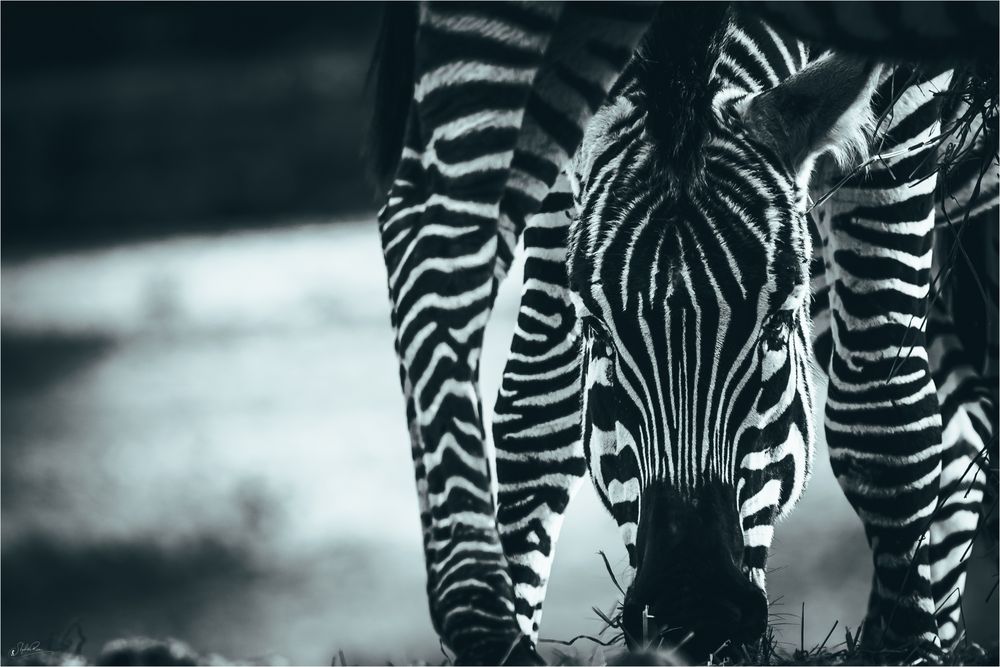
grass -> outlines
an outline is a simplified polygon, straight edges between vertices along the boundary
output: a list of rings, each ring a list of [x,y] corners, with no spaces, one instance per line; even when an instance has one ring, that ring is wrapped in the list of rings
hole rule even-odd
[[[910,651],[871,653],[860,646],[859,633],[845,627],[844,640],[832,646],[828,644],[839,624],[835,623],[822,643],[808,649],[801,645],[790,651],[778,642],[772,625],[759,641],[748,645],[723,645],[702,664],[726,666],[749,665],[814,665],[929,664]],[[217,654],[200,654],[184,642],[171,638],[160,640],[143,637],[132,637],[115,640],[105,645],[95,664],[102,665],[286,665],[288,661],[278,656],[231,660]],[[567,641],[547,640],[551,643],[561,643],[564,649],[554,649],[555,665],[687,665],[681,647],[666,648],[662,647],[631,651],[618,642],[602,640],[598,637],[581,636]],[[3,663],[13,665],[87,665],[87,661],[80,652],[81,644],[74,647],[62,647],[58,650],[35,650],[13,657],[5,654]],[[936,664],[947,665],[995,665],[999,663],[996,644],[987,652],[970,642],[953,651],[944,653]],[[352,664],[341,650],[330,661],[330,665],[341,666]],[[576,646],[580,640],[592,641],[589,647]],[[447,659],[435,664],[450,665],[451,661]]]
[[[701,664],[727,666],[750,665],[905,665],[933,664],[946,665],[1000,665],[1000,652],[996,643],[985,650],[967,639],[960,640],[954,650],[945,652],[931,660],[911,650],[871,652],[861,641],[861,630],[834,623],[820,643],[811,647],[804,645],[808,609],[803,602],[798,616],[799,640],[797,647],[778,640],[776,628],[793,624],[792,615],[774,611],[781,598],[769,602],[768,628],[759,640],[748,644],[723,643]],[[647,626],[643,627],[643,637],[630,638],[632,645],[646,647],[634,651],[626,647],[626,632],[622,625],[622,604],[625,594],[606,555],[599,552],[605,569],[621,596],[609,613],[595,606],[591,608],[606,626],[596,635],[580,635],[567,640],[541,638],[540,643],[549,649],[551,665],[671,665],[694,664],[686,661],[683,645],[692,635],[674,645],[668,645]],[[278,655],[232,660],[217,654],[201,654],[185,642],[170,638],[163,640],[141,637],[129,637],[111,641],[104,646],[94,664],[102,665],[285,665],[289,662]],[[45,650],[25,648],[20,655],[4,654],[3,664],[20,665],[88,665],[81,651],[87,640],[80,624],[74,622],[61,637],[50,639]],[[329,665],[338,666],[354,665],[342,650],[332,656]],[[449,665],[453,663],[442,646],[442,660],[434,663],[418,662],[412,664],[432,664]]]
[[[750,644],[732,644],[727,642],[714,651],[702,665],[860,665],[883,664],[1000,665],[1000,655],[996,644],[986,650],[962,636],[955,649],[930,659],[910,649],[871,651],[861,641],[862,628],[843,627],[843,641],[829,644],[841,622],[835,621],[820,644],[809,648],[805,647],[806,606],[803,601],[799,618],[799,646],[790,648],[776,637],[776,628],[790,624],[786,614],[773,611],[780,599],[769,602],[768,628],[759,640]],[[541,642],[561,646],[553,651],[559,665],[668,665],[689,664],[683,653],[683,645],[692,635],[673,646],[664,646],[661,637],[650,635],[648,626],[643,628],[643,638],[630,638],[632,644],[647,647],[640,650],[630,650],[625,646],[626,632],[622,625],[622,599],[618,599],[611,614],[596,607],[591,608],[606,625],[597,636],[579,635],[569,640],[542,639]],[[614,585],[624,598],[624,589],[618,581],[606,555],[601,551],[600,557]],[[589,647],[577,646],[581,642],[591,642]]]
[[[929,664],[954,665],[998,665],[997,645],[986,650],[971,642],[962,643],[953,651],[945,652],[933,663],[911,650],[873,652],[861,647],[860,628],[853,632],[849,627],[844,628],[844,639],[835,645],[828,644],[840,622],[835,622],[823,642],[813,647],[800,646],[790,650],[777,639],[774,626],[769,626],[763,637],[756,643],[744,645],[723,644],[705,662],[696,664],[714,665],[861,665],[884,664],[892,665]],[[681,647],[662,647],[633,651],[618,644],[600,642],[598,638],[582,637],[564,643],[573,645],[573,651],[555,650],[558,665],[666,665],[695,664],[686,661]],[[594,648],[578,648],[574,645],[580,638],[599,642]]]

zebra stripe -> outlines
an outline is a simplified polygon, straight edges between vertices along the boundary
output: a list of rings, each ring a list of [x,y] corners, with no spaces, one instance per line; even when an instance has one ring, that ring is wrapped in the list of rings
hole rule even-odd
[[[964,553],[978,522],[982,483],[961,476],[995,433],[995,401],[987,407],[952,398],[960,408],[947,410],[943,442],[937,392],[929,370],[947,365],[930,357],[923,342],[929,286],[935,181],[914,170],[933,158],[931,150],[899,152],[939,133],[940,105],[931,92],[948,88],[949,71],[917,78],[918,72],[900,68],[885,71],[876,101],[896,103],[872,145],[890,155],[848,184],[816,214],[811,236],[817,247],[810,270],[817,299],[810,311],[817,324],[815,345],[825,371],[832,373],[826,429],[837,476],[867,528],[876,564],[869,628],[870,639],[897,643],[919,638],[931,645],[956,640],[958,602],[964,582]],[[742,230],[734,245],[746,249],[748,240],[767,241],[768,233],[752,225],[746,230],[718,229],[717,238],[672,239],[649,232],[663,200],[638,185],[653,180],[650,151],[642,144],[640,114],[626,92],[614,100],[596,118],[576,159],[584,210],[571,235],[571,271],[577,308],[584,321],[586,444],[595,486],[622,528],[634,563],[641,488],[658,475],[681,487],[713,476],[713,463],[685,441],[703,425],[686,413],[672,434],[660,434],[655,427],[692,403],[691,378],[707,373],[685,355],[713,364],[698,352],[698,337],[679,350],[681,371],[672,375],[657,362],[647,316],[634,317],[661,295],[662,273],[674,271],[677,283],[690,290],[692,273],[700,265],[737,277],[724,296],[717,279],[704,302],[689,304],[696,315],[713,299],[718,303],[748,292],[727,241]],[[779,67],[805,63],[804,46],[784,41],[769,27],[751,23],[731,31],[715,73],[721,83],[713,99],[716,112],[776,85],[795,70],[774,74]],[[730,218],[745,214],[750,207],[739,196],[742,187],[758,200],[775,197],[774,174],[781,168],[766,165],[750,174],[754,150],[727,136],[722,141],[713,136],[705,150],[733,156],[728,179],[707,182]],[[996,209],[996,176],[991,174],[978,201],[967,197],[972,186],[965,182],[954,197],[971,218]],[[774,473],[754,494],[740,493],[743,518],[770,504],[776,488]],[[769,545],[774,514],[762,523],[744,526],[746,545]],[[664,267],[665,244],[687,260],[679,267]],[[637,412],[635,434],[622,427],[622,410]],[[630,344],[627,326],[640,327],[642,345]],[[775,208],[792,210],[795,196],[785,193]],[[817,200],[834,181],[829,176],[813,189]],[[709,386],[733,387],[708,371]],[[787,442],[812,441],[790,428]],[[941,402],[948,400],[955,380],[941,387]],[[989,329],[994,343],[983,356],[995,358],[995,325]],[[743,459],[742,470],[754,469],[752,455]],[[702,249],[718,244],[710,263]],[[663,442],[676,443],[676,451],[664,450]],[[699,216],[710,202],[698,202]],[[875,106],[876,118],[889,110]]]
[[[527,404],[514,398],[518,391],[540,396],[561,383],[568,403],[578,375],[569,360],[571,345],[559,320],[558,298],[526,290],[506,386],[510,400],[500,397],[495,430],[498,454],[499,507],[494,503],[477,380],[483,333],[500,278],[505,274],[526,218],[537,210],[578,141],[584,125],[602,101],[645,28],[654,5],[462,4],[420,4],[415,31],[413,87],[401,158],[379,220],[421,511],[432,619],[436,630],[463,662],[538,661],[534,648],[540,604],[563,509],[584,469],[572,463],[576,431],[559,402]],[[529,264],[528,275],[547,282],[552,275],[540,253]],[[557,438],[570,463],[546,454]],[[537,248],[547,231],[541,223],[529,233]],[[548,342],[538,327],[547,322],[555,332]]]
[[[876,577],[868,619],[884,618],[870,628],[874,637],[888,631],[890,642],[911,634],[914,627],[922,625],[928,641],[939,639],[948,647],[958,639],[957,624],[965,573],[964,558],[976,530],[982,493],[982,479],[972,463],[995,431],[995,407],[985,412],[979,437],[970,437],[958,422],[971,406],[945,408],[956,403],[948,378],[954,374],[944,349],[959,349],[945,337],[950,313],[937,307],[938,327],[931,325],[924,340],[931,275],[942,276],[930,266],[950,254],[939,242],[932,247],[932,230],[936,223],[940,240],[948,200],[936,193],[933,179],[915,187],[904,183],[917,167],[928,168],[929,150],[909,151],[874,162],[867,173],[847,184],[831,205],[818,211],[822,252],[814,258],[816,353],[822,367],[832,376],[826,415],[833,467],[846,493],[864,521],[876,555]],[[946,88],[947,72],[907,87],[891,110],[883,136],[872,143],[889,156],[936,135],[940,109],[933,93]],[[974,219],[997,207],[995,170],[978,200],[971,197],[973,174],[952,175],[968,179],[952,189],[952,206]],[[883,83],[880,99],[885,105],[914,73],[899,69]],[[914,603],[904,604],[903,584],[917,586],[923,595],[909,597]],[[982,382],[980,374],[971,372],[972,382]]]
[[[635,61],[624,67],[656,6],[652,5],[561,5],[498,4],[428,4],[411,13],[416,25],[399,24],[382,46],[409,48],[398,39],[413,39],[411,96],[395,178],[379,217],[424,534],[431,611],[436,630],[463,661],[533,661],[544,590],[563,511],[579,481],[584,461],[600,460],[636,448],[627,429],[592,429],[599,419],[573,427],[579,391],[592,417],[604,400],[590,401],[609,371],[571,358],[576,342],[593,351],[592,327],[586,322],[578,335],[570,294],[559,264],[568,229],[557,214],[530,218],[540,208],[552,214],[566,205],[565,193],[549,191],[620,71],[613,99],[642,92]],[[530,257],[521,311],[494,423],[499,491],[495,521],[489,454],[486,450],[476,378],[483,331],[499,281],[504,277],[522,230]],[[811,423],[788,429],[785,449],[750,451],[741,461],[740,495],[747,548],[761,562],[771,535],[771,518],[804,482],[806,466],[791,466],[789,488],[778,488],[763,475],[809,447]],[[721,109],[775,83],[806,63],[806,49],[761,23],[734,39],[731,47],[745,59],[730,59],[730,97],[715,99]],[[606,483],[628,544],[636,541],[639,490],[631,472]],[[806,378],[808,369],[773,355],[760,368],[776,389],[787,371]],[[737,206],[755,188],[774,188],[775,175],[770,173],[743,192],[719,183],[724,203]],[[788,413],[788,392],[764,391],[761,415]],[[696,484],[699,470],[649,456],[644,464],[662,474],[664,465]],[[601,153],[584,145],[583,160],[612,185],[616,168],[606,170]],[[615,128],[619,148],[638,145],[635,135],[644,131],[641,121]],[[790,355],[803,355],[809,335],[789,325]],[[658,295],[655,274],[631,306],[646,307]],[[803,299],[784,288],[772,300],[792,312]],[[716,149],[739,164],[748,147],[717,142]],[[640,233],[630,245],[630,265],[650,255]],[[701,369],[672,378],[677,389],[690,387]],[[678,421],[687,435],[703,426],[704,416]],[[702,445],[700,463],[727,468]],[[679,27],[690,7],[665,8]],[[658,200],[648,195],[630,205],[654,208]],[[759,243],[774,227],[747,230]],[[808,233],[797,231],[798,251],[808,248]],[[632,149],[626,159],[643,162],[649,155]],[[577,195],[584,175],[569,174]],[[763,566],[749,573],[762,588]],[[630,301],[629,279],[624,282],[624,302]],[[412,62],[404,57],[395,61],[405,70]],[[719,246],[734,265],[733,250]],[[710,409],[723,410],[717,395]],[[995,378],[995,334],[991,354]],[[729,405],[729,416],[744,409]]]
[[[663,180],[658,144],[644,121],[649,113],[648,82],[618,84],[623,91],[590,124],[573,167],[581,213],[570,231],[569,270],[573,300],[582,323],[584,366],[584,442],[593,480],[601,499],[620,525],[633,566],[639,565],[642,495],[662,481],[692,499],[713,479],[735,490],[732,511],[742,526],[743,564],[748,577],[763,590],[767,554],[775,521],[795,504],[809,476],[812,442],[808,299],[810,236],[800,212],[804,201],[773,155],[727,123],[723,110],[785,79],[807,60],[805,46],[786,41],[757,23],[747,30],[732,24],[715,70],[718,86],[705,108],[719,113],[718,124],[699,149],[705,165],[696,185],[654,186]],[[779,61],[767,61],[759,42],[767,40],[767,52],[784,55]],[[626,69],[622,77],[643,75]]]

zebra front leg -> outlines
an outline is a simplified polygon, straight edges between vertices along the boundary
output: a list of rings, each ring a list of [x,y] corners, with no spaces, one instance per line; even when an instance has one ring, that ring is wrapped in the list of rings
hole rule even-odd
[[[484,191],[476,192],[476,201],[464,201],[463,192],[448,193],[447,165],[425,170],[424,161],[439,159],[433,142],[424,153],[416,148],[423,140],[415,129],[423,122],[415,104],[410,114],[407,142],[387,203],[379,217],[392,311],[392,320],[411,441],[423,532],[429,605],[433,627],[461,664],[540,664],[536,650],[520,631],[514,616],[513,589],[496,522],[489,456],[485,443],[478,375],[484,333],[500,277],[496,270],[498,237],[496,224],[504,179],[487,170],[480,179],[483,190],[495,191],[493,204],[483,202]],[[504,159],[508,164],[514,148],[496,155],[494,145],[470,145],[464,156],[473,162],[487,160],[502,172]],[[482,114],[485,124],[511,122],[507,117]],[[455,187],[469,187],[459,178]]]
[[[463,3],[422,3],[414,54],[412,98],[407,145],[386,209],[380,217],[399,356],[424,520],[429,593],[435,627],[462,660],[505,661],[512,644],[525,649],[511,660],[538,658],[514,620],[510,578],[496,529],[476,383],[482,334],[497,286],[504,273],[522,223],[578,143],[582,125],[601,101],[641,36],[655,3],[574,6],[566,11],[557,3],[495,3],[470,6]],[[550,54],[549,40],[561,33],[560,48]],[[529,93],[556,86],[550,95]],[[517,206],[511,199],[523,195],[528,199]],[[548,98],[561,101],[556,107],[544,103]],[[567,23],[559,19],[565,12],[573,15]],[[576,32],[590,24],[590,32]]]
[[[465,232],[463,242],[480,242],[483,252],[471,251],[466,260],[454,259],[424,272],[423,279],[437,283],[431,288],[411,292],[411,280],[391,291],[393,299],[393,323],[412,446],[426,558],[428,596],[434,628],[461,663],[535,662],[537,657],[529,647],[518,648],[522,637],[514,618],[511,581],[496,525],[489,460],[485,445],[478,385],[478,366],[483,334],[495,290],[492,259],[496,233]],[[383,232],[383,245],[390,246],[392,236]],[[441,256],[421,247],[427,258]]]
[[[498,516],[502,540],[514,583],[517,619],[523,633],[537,640],[543,602],[563,514],[587,470],[580,435],[580,354],[575,311],[569,300],[566,271],[568,232],[574,203],[565,177],[554,183],[580,142],[584,129],[627,62],[657,7],[657,3],[632,3],[568,3],[531,91],[500,210],[497,271],[506,271],[523,228],[526,254],[525,279],[517,326],[496,407],[493,429],[497,452]]]
[[[497,287],[494,263],[498,238],[494,224],[428,225],[410,211],[405,195],[392,195],[380,221],[389,278],[393,327],[410,432],[426,558],[428,595],[433,626],[460,663],[507,664],[541,664],[532,642],[520,630],[514,615],[514,590],[496,522],[489,455],[485,444],[478,376],[483,336]]]
[[[932,301],[928,332],[928,350],[942,412],[944,449],[939,507],[931,527],[931,569],[939,635],[945,647],[954,647],[961,638],[960,627],[968,557],[977,534],[987,488],[988,449],[995,443],[997,414],[995,380],[989,377],[990,332],[996,329],[997,312],[982,300],[989,298],[976,288],[984,283],[995,286],[995,256],[989,252],[997,235],[995,196],[992,200],[993,209],[977,220],[966,220],[962,212],[939,213],[935,254],[936,294]],[[956,251],[961,241],[970,248],[962,259]],[[941,225],[946,216],[957,220],[956,225]],[[966,206],[971,208],[972,198],[968,196]]]
[[[934,250],[935,275],[939,277],[938,294],[932,301],[927,333],[929,363],[937,391],[942,417],[942,470],[937,504],[929,535],[930,574],[938,635],[944,647],[953,647],[961,637],[959,631],[966,574],[966,562],[976,535],[988,477],[985,473],[990,446],[995,446],[996,423],[995,380],[989,377],[989,359],[995,346],[988,337],[996,327],[995,308],[973,308],[977,317],[986,317],[986,339],[982,349],[974,345],[975,352],[964,345],[953,316],[953,296],[963,293],[979,293],[974,283],[979,280],[959,270],[950,282],[938,262],[947,262],[953,248],[947,243],[936,242]],[[827,244],[826,212],[820,212],[814,243],[816,254],[813,265],[813,329],[816,358],[824,374],[828,374],[832,340],[827,278],[830,266],[824,267],[823,249]],[[996,255],[983,261],[974,253],[973,266],[963,267],[986,274],[978,277],[989,285],[996,284],[989,274]],[[881,605],[876,577],[869,600],[869,615],[877,619]],[[967,236],[968,248],[994,248],[991,239]],[[995,217],[973,233],[987,231],[987,236],[996,236]],[[942,215],[939,211],[937,234],[951,234],[941,226]],[[955,219],[963,220],[963,212],[951,213]]]
[[[514,587],[516,619],[523,633],[537,642],[542,606],[565,510],[587,470],[580,435],[580,398],[579,343],[575,330],[575,314],[567,294],[565,260],[572,196],[562,188],[552,192],[524,231],[526,262],[519,314],[493,420],[493,432],[497,450],[498,500],[498,524]]]
[[[831,329],[834,341],[826,413],[826,431],[833,470],[848,499],[863,522],[874,560],[875,582],[865,631],[870,646],[887,647],[917,643],[932,647],[938,643],[929,558],[929,524],[936,505],[941,467],[941,418],[924,342],[932,215],[921,221],[899,221],[908,228],[889,259],[879,254],[885,249],[870,247],[852,234],[865,230],[870,222],[846,214],[834,217],[831,247],[837,260],[837,278],[831,291]],[[890,280],[872,279],[886,262],[894,274]],[[924,238],[913,233],[913,227],[924,227]],[[894,225],[883,224],[888,237]]]
[[[875,569],[875,587],[866,625],[867,637],[878,645],[883,637],[887,645],[909,643],[915,640],[935,645],[937,638],[929,565],[928,525],[936,504],[941,465],[941,424],[934,387],[921,343],[923,333],[912,329],[881,333],[885,337],[907,332],[914,345],[885,344],[879,349],[861,341],[853,351],[848,346],[856,341],[839,311],[843,309],[842,298],[853,299],[850,288],[837,283],[833,303],[833,337],[835,342],[826,410],[826,430],[833,471],[862,522],[873,553]]]
[[[397,352],[411,438],[424,538],[429,604],[433,626],[461,663],[538,663],[538,656],[515,622],[512,584],[497,528],[489,452],[486,447],[477,377],[484,331],[503,270],[498,270],[498,225],[500,205],[523,119],[526,100],[563,7],[556,4],[534,6],[504,2],[471,7],[457,3],[424,3],[414,12],[410,31],[397,30],[399,39],[413,39],[413,63],[399,62],[406,49],[397,43],[385,43],[386,55],[403,70],[395,78],[413,84],[403,150],[386,204],[379,218]]]
[[[942,458],[940,409],[928,359],[925,337],[933,251],[934,195],[937,181],[933,148],[923,144],[940,130],[940,100],[934,93],[949,86],[950,72],[924,74],[901,93],[884,125],[890,143],[924,147],[888,156],[872,165],[868,172],[845,185],[831,202],[827,254],[831,268],[830,313],[833,345],[826,413],[826,431],[833,472],[863,524],[874,558],[874,584],[865,627],[866,645],[887,650],[916,648],[933,654],[940,650],[932,585],[930,526],[937,508]],[[906,72],[896,68],[893,83],[905,80]]]
[[[930,529],[931,547],[929,555],[938,634],[944,648],[954,648],[961,638],[962,597],[965,591],[967,564],[978,529],[986,485],[982,468],[984,449],[995,431],[991,423],[978,421],[985,409],[995,411],[991,400],[986,399],[943,410],[943,450],[941,485],[937,509]],[[942,402],[947,401],[945,385],[939,393]]]

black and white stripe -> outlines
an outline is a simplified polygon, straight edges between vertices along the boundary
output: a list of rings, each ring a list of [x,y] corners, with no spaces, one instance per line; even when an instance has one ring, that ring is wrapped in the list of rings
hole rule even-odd
[[[997,213],[995,154],[972,161],[979,167],[994,160],[978,198],[971,198],[971,180],[954,173],[950,200],[941,199],[933,172],[938,145],[912,149],[942,131],[939,92],[948,88],[951,71],[924,72],[901,66],[884,70],[871,99],[871,117],[882,119],[869,148],[884,155],[812,213],[820,226],[812,272],[817,298],[811,309],[822,368],[832,375],[827,410],[827,435],[835,473],[866,527],[876,566],[867,631],[872,646],[918,642],[931,647],[956,642],[966,557],[977,527],[984,484],[984,450],[996,442],[996,282],[982,257],[968,269],[983,274],[985,304],[959,310],[986,318],[973,364],[958,341],[951,298],[936,300],[939,324],[926,335],[932,260],[952,253],[932,245],[936,200],[939,238],[947,202],[973,222]],[[672,322],[698,322],[706,308],[730,311],[748,290],[761,301],[777,302],[767,284],[753,283],[752,266],[767,267],[767,276],[803,274],[774,264],[767,247],[797,247],[776,236],[804,220],[805,180],[742,139],[740,130],[721,122],[703,146],[708,168],[691,181],[705,184],[676,197],[655,163],[656,140],[644,134],[645,99],[624,94],[598,115],[578,156],[583,210],[571,244],[571,283],[584,326],[586,419],[584,437],[594,482],[634,551],[642,490],[658,478],[680,487],[718,477],[733,483],[725,468],[748,462],[728,443],[714,442],[707,458],[691,440],[726,428],[723,414],[702,421],[697,414],[713,404],[713,392],[767,385],[738,354],[727,356],[725,342],[734,322],[716,317],[723,334]],[[778,86],[808,60],[805,46],[782,39],[766,24],[747,19],[730,30],[715,72],[715,111],[746,115],[747,99]],[[776,512],[749,526],[747,506],[784,505],[763,492],[740,496],[748,563],[763,588],[763,563]],[[776,464],[787,450],[809,451],[811,432],[807,418],[773,443],[766,462]],[[764,467],[758,486],[795,489],[788,498],[797,497],[805,477]],[[841,170],[822,162],[811,184],[814,201],[841,179]],[[809,406],[808,373],[786,372],[780,382]],[[712,289],[669,306],[676,291],[696,293],[697,277],[708,276]],[[980,249],[996,247],[996,223],[979,227]],[[760,306],[751,330],[762,333],[774,312]],[[781,365],[798,371],[796,345]],[[739,415],[751,424],[763,414],[745,407]],[[968,294],[977,278],[967,277],[957,293]],[[739,223],[763,234],[747,236]],[[700,187],[715,197],[699,200]],[[737,335],[746,344],[759,336]],[[713,166],[728,175],[717,179]]]
[[[874,551],[876,575],[869,612],[869,635],[891,642],[922,632],[927,641],[952,645],[958,638],[959,603],[964,587],[965,556],[978,525],[983,478],[976,457],[995,433],[996,401],[978,406],[954,393],[955,367],[962,355],[948,331],[953,330],[949,280],[945,267],[956,262],[944,239],[984,216],[997,215],[997,171],[993,165],[977,198],[971,192],[978,173],[953,173],[949,183],[918,179],[935,165],[935,146],[906,150],[942,132],[939,91],[948,89],[950,72],[924,74],[900,66],[883,80],[874,103],[878,116],[885,118],[883,131],[873,139],[873,149],[884,155],[847,183],[828,204],[815,211],[822,251],[814,265],[816,348],[820,365],[831,377],[827,409],[827,432],[834,471],[864,524]],[[981,416],[975,438],[958,424],[968,410]],[[981,387],[988,383],[982,364],[966,369],[968,382]],[[987,167],[992,159],[981,151],[969,164]],[[978,312],[995,323],[997,310],[980,306]],[[832,184],[826,181],[813,192],[817,198]],[[989,345],[980,345],[980,355],[988,354]],[[972,270],[982,273],[984,261]]]
[[[665,482],[693,498],[706,482],[719,482],[734,489],[735,507],[743,528],[743,565],[761,589],[774,522],[789,511],[803,490],[809,474],[813,437],[808,286],[811,240],[802,211],[805,199],[775,153],[743,132],[732,111],[752,94],[773,88],[807,64],[806,46],[783,38],[763,24],[751,21],[729,27],[710,83],[708,78],[677,105],[701,105],[710,125],[703,136],[657,136],[650,132],[651,86],[673,84],[658,66],[647,73],[635,66],[636,85],[622,84],[622,91],[592,122],[575,164],[581,212],[570,237],[570,285],[582,323],[585,372],[584,441],[595,487],[620,525],[632,560],[636,565],[641,497],[651,485]],[[674,141],[697,153],[678,155],[679,160],[700,165],[690,172],[671,174],[662,165],[663,141]],[[764,48],[781,58],[763,58]],[[638,60],[657,62],[649,52]]]
[[[541,606],[562,515],[589,459],[611,447],[617,455],[636,436],[616,425],[615,405],[595,389],[621,376],[642,389],[642,374],[593,361],[607,356],[607,339],[588,321],[577,339],[577,322],[561,263],[569,229],[566,192],[551,188],[644,31],[656,5],[432,4],[389,9],[398,20],[383,42],[382,80],[397,80],[413,101],[380,106],[384,116],[406,114],[403,147],[388,142],[386,165],[396,173],[379,218],[424,532],[431,614],[437,630],[462,661],[534,661]],[[807,477],[810,436],[807,359],[808,324],[806,291],[809,235],[793,213],[804,206],[799,188],[784,181],[774,159],[748,139],[723,134],[708,141],[708,159],[724,203],[700,221],[709,226],[764,191],[782,200],[768,208],[762,224],[748,227],[731,247],[753,247],[776,279],[751,293],[756,277],[746,261],[730,255],[730,282],[757,297],[756,328],[766,327],[763,358],[754,360],[749,339],[726,347],[736,365],[727,369],[714,360],[716,381],[705,380],[710,365],[689,366],[708,349],[692,346],[671,379],[676,393],[630,415],[632,427],[683,402],[690,407],[684,415],[643,428],[666,449],[670,437],[688,447],[683,457],[636,456],[634,470],[606,482],[603,470],[594,474],[630,542],[635,540],[641,462],[648,477],[666,469],[685,485],[696,485],[705,473],[739,486],[740,509],[754,580],[760,582],[774,517],[790,508]],[[528,257],[521,310],[494,422],[499,495],[496,508],[491,493],[491,458],[485,446],[477,379],[482,336],[494,296],[523,230]],[[731,63],[718,66],[719,79],[729,83],[717,106],[732,110],[745,95],[767,89],[804,64],[805,49],[760,24],[730,41]],[[627,304],[642,308],[668,292],[637,271],[623,285],[647,284]],[[688,272],[680,270],[678,298],[700,314],[706,307]],[[647,183],[640,183],[630,207],[663,205]],[[680,328],[689,339],[699,317],[658,321],[662,333]],[[622,142],[600,146],[624,151],[642,124],[603,129],[622,133]],[[664,10],[683,31],[690,7],[674,6]],[[637,92],[638,79],[623,75],[616,100]],[[578,414],[581,381],[588,415],[581,445]],[[635,243],[629,261],[637,266],[654,249]],[[695,255],[705,276],[719,258]],[[747,156],[769,167],[748,178]],[[677,248],[691,249],[694,231],[677,237]],[[610,212],[599,200],[591,210],[593,221]],[[629,158],[639,170],[644,156],[630,149]],[[577,346],[589,352],[583,373]],[[591,165],[602,160],[590,145]]]
[[[477,374],[483,334],[497,288],[508,267],[527,217],[536,212],[580,139],[585,124],[601,103],[645,29],[654,4],[431,3],[413,7],[390,5],[380,77],[412,88],[410,109],[381,109],[384,113],[407,111],[404,144],[379,222],[384,255],[423,526],[431,616],[437,631],[462,662],[534,661],[540,604],[551,563],[551,547],[570,493],[585,470],[573,462],[575,430],[564,418],[560,401],[521,401],[514,396],[552,396],[569,391],[576,374],[560,377],[572,348],[559,321],[559,304],[530,285],[537,268],[540,282],[550,279],[540,247],[545,235],[565,233],[540,221],[528,233],[538,244],[528,270],[528,284],[495,429],[501,482],[498,508],[491,493],[491,458],[486,449]],[[413,39],[412,61],[394,59],[392,54],[409,50],[391,39]]]

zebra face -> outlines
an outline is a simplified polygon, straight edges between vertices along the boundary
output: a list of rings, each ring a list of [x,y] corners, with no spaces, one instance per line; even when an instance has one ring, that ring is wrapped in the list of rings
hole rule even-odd
[[[634,636],[641,611],[647,607],[659,626],[695,631],[695,644],[709,651],[729,637],[750,638],[763,631],[766,618],[763,570],[775,520],[788,512],[802,492],[808,475],[813,438],[808,287],[811,246],[803,198],[794,175],[769,148],[733,122],[720,120],[702,149],[703,169],[680,188],[659,170],[654,148],[638,125],[632,124],[629,103],[621,100],[594,130],[605,135],[585,138],[585,145],[604,149],[585,158],[577,187],[580,214],[570,236],[570,287],[582,328],[585,402],[584,441],[592,478],[605,504],[619,522],[637,576],[626,599],[626,626]]]
[[[621,528],[636,576],[625,599],[625,628],[631,641],[641,641],[651,614],[654,628],[676,642],[692,632],[686,648],[703,655],[727,639],[748,639],[762,632],[766,624],[765,563],[776,520],[787,514],[802,493],[809,474],[813,441],[808,270],[812,250],[804,202],[815,157],[829,150],[842,164],[862,148],[877,69],[854,61],[826,56],[767,91],[752,94],[718,88],[729,105],[715,103],[700,116],[673,109],[673,119],[698,118],[694,133],[646,122],[664,107],[646,104],[650,96],[642,91],[621,96],[595,116],[573,165],[579,216],[570,229],[568,286],[581,324],[584,383],[584,446],[595,487]],[[651,98],[668,101],[670,91],[660,90]],[[656,76],[641,85],[658,85]]]

